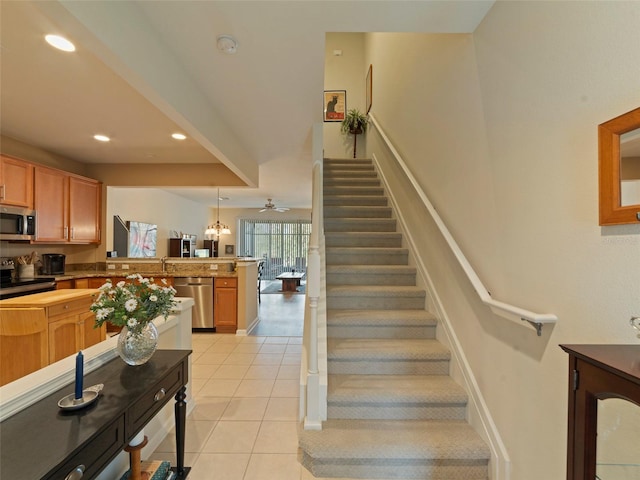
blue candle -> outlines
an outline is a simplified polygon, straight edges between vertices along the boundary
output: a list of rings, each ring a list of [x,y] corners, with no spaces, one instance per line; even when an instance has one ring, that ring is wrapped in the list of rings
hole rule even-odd
[[[83,355],[80,350],[76,358],[76,366],[75,389],[75,399],[81,399],[83,396]]]

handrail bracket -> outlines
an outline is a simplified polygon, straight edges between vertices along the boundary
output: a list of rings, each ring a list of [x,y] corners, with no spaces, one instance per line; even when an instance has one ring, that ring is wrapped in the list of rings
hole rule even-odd
[[[541,336],[542,334],[542,330],[544,323],[540,322],[533,321],[525,318],[521,318],[521,320],[529,323],[536,330],[537,334],[537,336]]]

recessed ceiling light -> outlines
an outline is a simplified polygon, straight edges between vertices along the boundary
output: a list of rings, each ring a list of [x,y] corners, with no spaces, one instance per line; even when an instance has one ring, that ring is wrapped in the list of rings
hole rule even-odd
[[[171,137],[177,140],[182,140],[186,139],[186,135],[185,135],[181,133],[173,133]]]
[[[229,54],[236,54],[238,44],[234,37],[230,35],[221,35],[217,37],[217,48],[224,53]]]
[[[50,34],[45,36],[45,40],[52,46],[56,48],[67,52],[71,52],[75,51],[75,47],[73,43],[61,36],[57,35]]]
[[[94,135],[94,139],[103,142],[109,142],[110,140],[110,138],[108,136],[99,134],[95,134],[97,135]]]

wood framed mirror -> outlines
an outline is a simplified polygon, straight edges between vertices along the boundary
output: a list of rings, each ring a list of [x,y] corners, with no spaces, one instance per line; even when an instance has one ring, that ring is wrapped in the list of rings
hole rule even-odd
[[[621,224],[640,223],[640,108],[637,108],[599,125],[598,129],[599,143],[599,224],[603,226]]]

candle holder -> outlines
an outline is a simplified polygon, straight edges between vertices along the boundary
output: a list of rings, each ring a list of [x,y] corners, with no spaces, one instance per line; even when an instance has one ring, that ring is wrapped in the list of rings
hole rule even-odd
[[[83,390],[83,394],[81,398],[77,399],[75,397],[75,393],[69,394],[58,401],[58,406],[64,410],[75,410],[87,407],[97,399],[105,384],[97,384]]]

